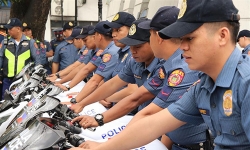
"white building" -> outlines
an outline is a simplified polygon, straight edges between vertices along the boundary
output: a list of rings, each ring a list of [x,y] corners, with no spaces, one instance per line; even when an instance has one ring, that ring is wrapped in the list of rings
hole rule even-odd
[[[62,27],[62,26],[65,22],[70,21],[74,22],[75,20],[75,0],[62,0],[63,2],[63,20],[62,22],[61,7],[61,0],[52,0],[51,3],[51,10],[46,24],[45,39],[50,41],[53,36],[53,34],[52,30],[56,28]],[[98,0],[77,0],[77,24],[81,26],[88,25],[96,24],[98,21]],[[102,12],[102,16],[103,20],[106,19],[107,10],[107,6],[105,2],[103,2]]]

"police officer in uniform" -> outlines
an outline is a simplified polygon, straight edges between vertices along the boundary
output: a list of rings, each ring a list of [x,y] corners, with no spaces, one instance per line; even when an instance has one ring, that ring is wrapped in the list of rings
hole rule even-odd
[[[118,60],[118,53],[119,48],[115,46],[114,41],[113,43],[111,35],[111,31],[110,29],[106,29],[102,26],[108,22],[109,21],[104,21],[97,23],[94,29],[90,31],[89,30],[89,34],[94,34],[95,36],[95,42],[97,47],[103,51],[98,52],[100,57],[98,58],[97,56],[98,62],[99,62],[97,66],[94,64],[91,65],[91,69],[88,69],[86,73],[81,78],[81,79],[87,77],[88,74],[96,69],[95,74],[91,78],[85,85],[81,91],[77,96],[79,98],[84,97],[89,94],[97,88],[99,84],[102,80],[106,81],[111,75],[113,71],[112,69],[114,68]],[[74,81],[73,79],[70,83],[65,86],[61,85],[57,85],[61,88],[66,91],[73,87],[72,82]],[[83,69],[86,70],[85,66]]]
[[[34,40],[27,37],[22,33],[22,28],[23,28],[22,24],[20,20],[16,18],[11,18],[7,24],[5,26],[8,30],[10,37],[8,41],[7,45],[3,45],[3,41],[2,43],[0,51],[0,65],[3,69],[3,81],[1,81],[1,83],[3,82],[3,87],[2,94],[4,93],[6,89],[8,89],[11,83],[14,76],[21,71],[23,67],[27,64],[32,61],[34,61],[36,65],[40,64],[39,55],[36,55],[37,51],[38,51],[38,47]]]
[[[142,118],[160,111],[179,99],[186,91],[190,86],[198,80],[198,71],[192,71],[189,69],[187,64],[181,55],[183,51],[179,49],[180,44],[180,40],[176,38],[172,38],[164,40],[160,38],[157,32],[173,23],[177,20],[179,9],[174,6],[164,6],[159,9],[154,16],[150,21],[140,23],[139,27],[146,29],[150,29],[151,36],[150,37],[150,44],[154,52],[154,55],[158,58],[162,58],[166,60],[159,72],[157,77],[152,79],[147,85],[153,86],[161,83],[158,78],[164,78],[164,84],[162,89],[154,99],[151,104],[141,111],[137,113],[135,117],[131,120],[129,124],[131,124]],[[172,132],[166,134],[167,137],[163,136],[161,140],[164,142],[169,149],[176,150],[200,149],[209,150],[211,149],[208,134],[207,127],[204,122],[202,125],[196,126],[191,124],[187,124],[179,128]],[[168,136],[174,143],[168,141],[167,138]]]
[[[4,39],[5,37],[6,39],[7,41],[7,36],[6,31],[7,31],[5,27],[3,26],[5,25],[0,25],[0,48],[2,46],[2,42]],[[1,90],[0,94],[1,100],[2,98],[2,87],[3,87],[1,83],[0,86],[0,92]],[[3,77],[2,76],[2,70],[0,70],[0,80],[1,82]]]
[[[218,0],[214,1],[206,0],[184,0],[177,21],[171,25],[159,31],[159,35],[163,38],[175,37],[180,38],[182,42],[180,48],[183,49],[183,56],[190,69],[203,71],[200,74],[200,82],[193,86],[176,102],[172,104],[165,109],[155,114],[139,120],[129,126],[124,130],[110,140],[98,146],[95,150],[110,149],[108,150],[118,149],[130,149],[144,145],[158,137],[163,133],[169,132],[187,123],[199,125],[204,121],[211,131],[214,138],[215,149],[250,149],[250,132],[249,127],[250,121],[249,117],[250,113],[249,109],[250,103],[249,99],[250,95],[249,87],[250,81],[249,59],[247,55],[242,55],[236,45],[237,34],[239,30],[239,18],[238,11],[235,7],[232,0]],[[219,8],[214,6],[220,6]]]
[[[78,53],[76,57],[77,58],[79,58],[74,63],[70,65],[66,68],[55,74],[53,74],[49,77],[52,78],[49,80],[54,81],[56,81],[54,80],[58,78],[56,77],[60,77],[60,78],[66,75],[71,72],[74,68],[78,68],[82,63],[84,57],[88,54],[88,50],[85,51],[86,47],[85,44],[82,39],[77,39],[76,37],[80,35],[80,34],[83,30],[84,29],[80,29],[74,28],[72,34],[67,38],[65,39],[68,40],[73,40],[73,42],[74,46],[78,49]]]
[[[78,61],[82,62],[82,64],[78,67],[80,68],[75,68],[74,70],[67,74],[61,71],[62,72],[58,72],[55,76],[57,77],[51,77],[51,79],[50,80],[54,82],[56,78],[60,78],[62,79],[56,82],[57,84],[61,84],[71,80],[78,74],[82,74],[81,73],[81,71],[85,71],[83,69],[86,65],[91,66],[91,63],[95,64],[96,59],[93,59],[96,55],[99,50],[96,46],[94,40],[94,35],[92,34],[88,34],[89,31],[94,29],[94,26],[87,26],[83,27],[83,30],[80,35],[75,38],[82,39],[83,39],[83,43],[84,42],[87,49],[85,49],[83,53],[85,54],[87,50],[87,54],[83,57],[80,57]],[[92,75],[92,73],[89,73],[88,77],[89,79]],[[98,54],[100,54],[99,52]],[[83,75],[79,75],[81,76]],[[81,80],[83,80],[82,78]],[[101,51],[102,53],[102,50]]]
[[[35,38],[36,39],[34,39],[37,44],[37,45],[39,49],[40,64],[43,65],[44,68],[47,69],[47,74],[51,74],[51,67],[49,66],[48,57],[52,57],[53,55],[53,50],[52,50],[49,42],[45,40],[43,41],[45,42],[42,42]],[[32,39],[34,38],[32,33],[32,29],[28,24],[24,22],[23,25],[23,34]]]
[[[50,44],[53,51],[54,53],[56,48],[64,39],[63,36],[63,28],[58,28],[53,30],[55,37],[55,39],[51,40]]]
[[[61,42],[56,48],[52,62],[52,73],[55,73],[66,68],[68,66],[72,64],[76,61],[76,57],[78,53],[77,49],[76,48],[73,44],[73,41],[71,40],[65,40]],[[65,38],[68,38],[72,33],[73,28],[74,26],[72,22],[68,22],[64,24],[63,30],[63,34]]]
[[[245,48],[242,50],[242,54],[245,54],[250,55],[250,31],[248,30],[242,30],[241,32],[240,30],[238,37],[237,36],[237,41],[241,48]]]
[[[138,27],[139,23],[144,21],[148,19],[140,19],[133,22],[132,26],[130,28],[128,36],[120,40],[119,42],[130,46],[130,50],[133,57],[129,60],[121,71],[114,77],[109,81],[100,86],[97,90],[87,97],[72,107],[75,112],[79,112],[87,105],[95,102],[105,98],[111,95],[125,85],[129,83],[136,84],[139,86],[137,87],[143,86],[145,82],[152,77],[153,77],[161,65],[160,63],[161,61],[157,58],[155,58],[149,44],[149,39],[150,35],[149,30],[142,29]],[[103,118],[97,120],[97,116],[93,117],[85,116],[80,116],[73,121],[79,120],[83,120],[79,123],[85,128],[90,127],[100,126],[106,123],[123,116],[127,114],[139,106],[138,110],[140,110],[148,104],[148,102],[137,102],[134,96],[131,94],[121,100],[115,105],[107,111],[102,114],[98,114]],[[148,87],[146,87],[150,92],[150,94],[154,95],[152,98],[157,95],[160,90],[162,86],[160,84],[157,90],[152,90]],[[105,92],[102,91],[105,89]],[[150,97],[148,100],[150,101]]]

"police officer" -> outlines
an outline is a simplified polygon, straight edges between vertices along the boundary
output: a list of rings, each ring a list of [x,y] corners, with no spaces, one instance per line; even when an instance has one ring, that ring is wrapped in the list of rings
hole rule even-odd
[[[241,47],[245,49],[242,50],[242,54],[246,54],[250,55],[250,31],[248,30],[242,30],[241,32],[240,30],[238,37],[237,36],[237,41],[240,46]]]
[[[100,52],[98,52],[99,50],[96,46],[94,39],[94,35],[93,34],[89,34],[87,33],[95,28],[92,26],[87,26],[83,27],[83,32],[78,36],[76,38],[82,38],[88,51],[87,55],[83,57],[83,60],[81,57],[78,59],[82,59],[79,61],[83,61],[79,68],[76,68],[64,77],[63,78],[63,73],[59,72],[57,76],[57,78],[61,78],[61,80],[56,82],[57,84],[61,84],[71,80],[76,76],[76,78],[75,79],[80,81],[84,79],[83,77],[82,79],[82,73],[86,72],[86,70],[82,69],[86,66],[87,68],[94,67],[93,64],[96,66],[99,65],[100,61],[96,59],[103,51],[104,50],[100,50]],[[93,69],[93,71],[89,71],[88,76],[86,77],[90,78],[92,76],[92,72],[96,69]],[[78,79],[81,78],[80,80]]]
[[[39,55],[36,55],[37,51],[38,51],[38,47],[34,40],[27,37],[22,33],[22,28],[23,28],[22,24],[20,20],[16,18],[11,18],[5,26],[8,30],[10,37],[8,41],[7,45],[3,45],[3,41],[2,43],[0,51],[0,65],[3,69],[3,88],[2,92],[3,94],[5,90],[9,88],[9,87],[12,82],[13,77],[22,70],[23,67],[28,63],[32,61],[34,61],[36,65],[40,64]]]
[[[28,26],[28,24],[24,22],[23,25],[23,34],[27,36],[28,37],[33,39],[33,37],[32,30],[30,26]]]
[[[44,68],[47,69],[47,74],[51,74],[51,69],[49,65],[48,58],[48,57],[52,57],[53,55],[53,50],[52,50],[49,42],[45,40],[42,42],[35,38],[36,39],[34,39],[37,44],[38,47],[40,51],[39,50],[40,64],[43,65]],[[32,29],[28,24],[24,22],[23,25],[23,34],[32,39],[34,38],[33,36]]]
[[[56,48],[64,39],[63,36],[63,28],[58,28],[53,30],[55,37],[55,39],[51,40],[50,44],[53,51],[54,53]]]
[[[239,28],[239,18],[238,11],[235,7],[232,0],[218,0],[214,1],[202,0],[184,0],[177,21],[173,24],[158,32],[162,38],[176,37],[180,37],[182,41],[180,48],[183,49],[183,56],[190,69],[203,71],[200,75],[200,82],[193,86],[176,102],[172,104],[165,109],[155,114],[142,119],[134,123],[121,132],[110,140],[99,146],[94,150],[110,149],[108,150],[118,149],[131,149],[145,144],[161,135],[162,133],[169,132],[187,123],[195,124],[197,125],[205,121],[205,122],[215,137],[214,141],[215,145],[215,149],[250,149],[250,132],[249,127],[250,121],[249,100],[250,92],[248,88],[250,81],[249,58],[241,53],[236,46],[236,39]],[[219,8],[213,6],[220,6]]]
[[[98,23],[97,23],[94,29],[90,31],[89,30],[89,34],[94,34],[95,36],[95,40],[96,46],[100,49],[104,51],[101,53],[99,58],[97,58],[100,63],[97,67],[93,63],[91,66],[92,69],[87,71],[87,72],[88,73],[83,76],[84,79],[89,73],[89,71],[92,71],[96,69],[95,74],[91,78],[85,85],[81,91],[77,96],[79,98],[84,97],[89,94],[97,88],[99,84],[102,80],[106,81],[111,75],[113,71],[112,69],[114,68],[118,60],[118,53],[119,48],[115,46],[114,42],[112,40],[111,31],[110,29],[106,29],[102,26],[108,22],[109,21],[103,21]],[[70,83],[65,86],[59,85],[58,86],[64,90],[70,90],[74,85],[72,87],[72,82],[74,81],[73,79]],[[82,68],[85,69],[85,68],[86,67]]]
[[[70,65],[76,61],[76,57],[78,53],[77,49],[76,48],[73,44],[73,41],[71,40],[65,40],[61,42],[56,48],[52,62],[52,73],[55,73],[66,68],[66,67]],[[68,38],[72,33],[73,28],[74,26],[72,22],[68,22],[64,24],[63,30],[63,34],[65,38]]]
[[[161,65],[159,59],[155,58],[149,44],[149,39],[150,35],[149,30],[142,29],[138,27],[139,23],[144,21],[148,19],[140,19],[133,22],[132,26],[130,28],[128,36],[118,41],[126,45],[130,45],[130,50],[132,54],[133,58],[131,58],[120,72],[108,82],[100,86],[97,90],[87,97],[72,107],[75,112],[79,112],[87,105],[105,98],[111,95],[125,85],[129,83],[137,84],[138,87],[143,86],[145,82],[152,77],[153,77]],[[98,114],[102,117],[98,119],[96,115],[94,119],[94,117],[84,116],[79,117],[74,120],[83,120],[79,123],[85,128],[91,126],[100,126],[106,123],[123,116],[127,114],[137,107],[139,106],[139,111],[148,104],[148,101],[142,101],[138,102],[135,97],[131,94],[121,100],[115,105],[110,109],[102,114]],[[152,99],[160,90],[162,86],[160,84],[157,89],[153,89],[149,87],[144,87],[151,92],[148,92],[153,95],[152,97],[147,99],[148,100]],[[105,92],[102,91],[105,89]]]
[[[0,41],[1,43],[3,39],[4,41],[4,37],[7,36],[6,31],[6,27],[5,29],[4,25],[0,25]]]
[[[73,40],[74,47],[75,46],[78,50],[78,55],[80,55],[77,61],[76,61],[72,64],[66,68],[57,73],[50,76],[50,80],[54,82],[56,78],[61,78],[66,75],[70,73],[73,69],[79,69],[81,68],[77,68],[83,63],[84,63],[84,60],[88,62],[90,59],[91,51],[89,51],[86,47],[84,42],[83,39],[79,38],[76,38],[87,28],[83,27],[85,28],[79,29],[74,28],[72,34],[66,39],[69,40]],[[86,59],[86,60],[84,59],[85,57]]]
[[[159,70],[158,77],[164,78],[164,85],[162,89],[155,98],[151,104],[141,111],[137,113],[135,117],[131,120],[129,124],[131,124],[142,118],[147,116],[149,114],[153,114],[160,111],[179,99],[186,91],[190,86],[198,80],[198,71],[191,71],[185,61],[181,56],[182,52],[179,48],[180,40],[176,38],[172,38],[164,40],[160,38],[157,32],[173,23],[177,20],[179,9],[174,6],[166,6],[160,8],[153,17],[151,21],[143,22],[139,24],[139,27],[146,29],[150,29],[150,45],[152,48],[156,57],[165,59],[166,61],[163,65],[163,67]],[[207,127],[204,122],[202,125],[196,126],[191,124],[187,124],[179,128],[172,132],[165,134],[174,142],[173,146],[172,143],[167,141],[165,136],[160,140],[167,145],[169,149],[176,150],[200,149],[202,148],[205,150],[210,150],[209,144],[209,140],[207,136]],[[151,85],[160,84],[158,78],[156,78],[147,84]],[[173,80],[177,77],[177,80]]]
[[[7,38],[6,29],[4,26],[5,25],[0,25],[0,48],[2,46],[2,42],[4,39],[5,38],[6,38],[6,42],[7,42]],[[0,84],[0,92],[1,90],[0,94],[1,99],[2,97],[2,84]],[[0,81],[2,81],[2,77],[3,79],[2,74],[3,73],[0,73],[0,74]],[[2,72],[2,70],[0,71],[0,72]]]

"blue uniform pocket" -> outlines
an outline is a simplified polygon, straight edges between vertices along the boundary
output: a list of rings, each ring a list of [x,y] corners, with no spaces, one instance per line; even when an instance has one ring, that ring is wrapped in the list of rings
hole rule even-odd
[[[222,133],[229,134],[235,136],[233,135],[238,135],[244,132],[244,130],[241,124],[238,123],[241,123],[241,118],[237,117],[239,118],[233,118],[229,117],[231,118],[221,118],[220,120]]]

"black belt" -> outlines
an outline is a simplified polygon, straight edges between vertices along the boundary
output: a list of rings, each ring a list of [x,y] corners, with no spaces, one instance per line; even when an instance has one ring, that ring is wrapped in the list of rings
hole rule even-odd
[[[209,141],[206,141],[206,142],[194,144],[192,145],[182,145],[175,143],[173,144],[179,147],[191,150],[202,150],[200,149],[206,150],[206,146],[208,143],[207,142]]]

